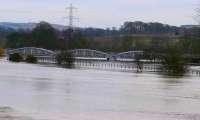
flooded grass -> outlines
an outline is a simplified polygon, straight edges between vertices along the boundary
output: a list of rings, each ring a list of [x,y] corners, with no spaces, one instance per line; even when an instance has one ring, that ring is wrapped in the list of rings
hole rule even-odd
[[[12,107],[0,107],[0,120],[35,120],[29,117],[22,116],[11,108]]]
[[[12,108],[8,107],[0,107],[0,113],[8,112],[12,111]]]

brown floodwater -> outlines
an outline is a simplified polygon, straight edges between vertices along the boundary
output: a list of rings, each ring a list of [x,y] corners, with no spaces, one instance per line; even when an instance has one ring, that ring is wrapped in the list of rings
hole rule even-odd
[[[4,60],[0,60],[0,120],[77,120],[200,120],[200,78],[195,76],[180,78],[170,78],[151,73],[142,73],[138,74],[130,72],[118,72],[94,70],[66,69],[52,66],[36,65],[21,63],[10,63]]]

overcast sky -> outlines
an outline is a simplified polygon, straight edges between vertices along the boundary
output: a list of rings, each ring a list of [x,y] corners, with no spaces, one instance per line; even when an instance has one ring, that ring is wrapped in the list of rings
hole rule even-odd
[[[71,3],[79,9],[74,14],[80,19],[75,21],[75,25],[82,27],[101,27],[103,28],[115,26],[118,27],[123,24],[124,21],[133,21],[156,22],[160,22],[172,25],[192,24],[196,24],[195,19],[194,21],[195,10],[200,4],[200,0],[70,0],[12,0],[0,0],[0,22],[32,22],[47,21],[51,23],[54,23],[67,25],[68,21],[65,17],[68,15],[65,9]]]

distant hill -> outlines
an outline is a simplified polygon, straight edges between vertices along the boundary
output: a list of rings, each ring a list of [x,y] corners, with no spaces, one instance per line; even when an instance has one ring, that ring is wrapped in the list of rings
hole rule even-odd
[[[200,28],[200,25],[182,25],[181,28],[189,29],[196,28]]]
[[[0,22],[0,28],[2,29],[9,30],[7,29],[20,30],[21,29],[26,30],[30,30],[34,29],[37,25],[37,23],[19,23],[5,22]],[[67,26],[55,24],[52,24],[52,26],[56,29],[61,31],[67,28]]]

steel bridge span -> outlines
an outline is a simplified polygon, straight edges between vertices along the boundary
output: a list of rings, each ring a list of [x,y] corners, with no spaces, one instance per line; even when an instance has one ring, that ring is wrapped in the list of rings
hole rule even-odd
[[[138,54],[142,54],[144,52],[140,51],[131,51],[125,52],[114,54],[110,54],[100,51],[88,49],[76,49],[72,50],[68,50],[68,52],[72,54],[75,58],[75,59],[84,60],[102,60],[107,61],[111,60],[118,61],[132,61],[134,60],[136,55]],[[22,56],[33,55],[38,58],[55,59],[56,56],[59,52],[49,50],[41,48],[31,47],[23,47],[25,48],[20,48],[7,50],[7,55],[13,54],[14,53],[18,53],[22,55]]]

